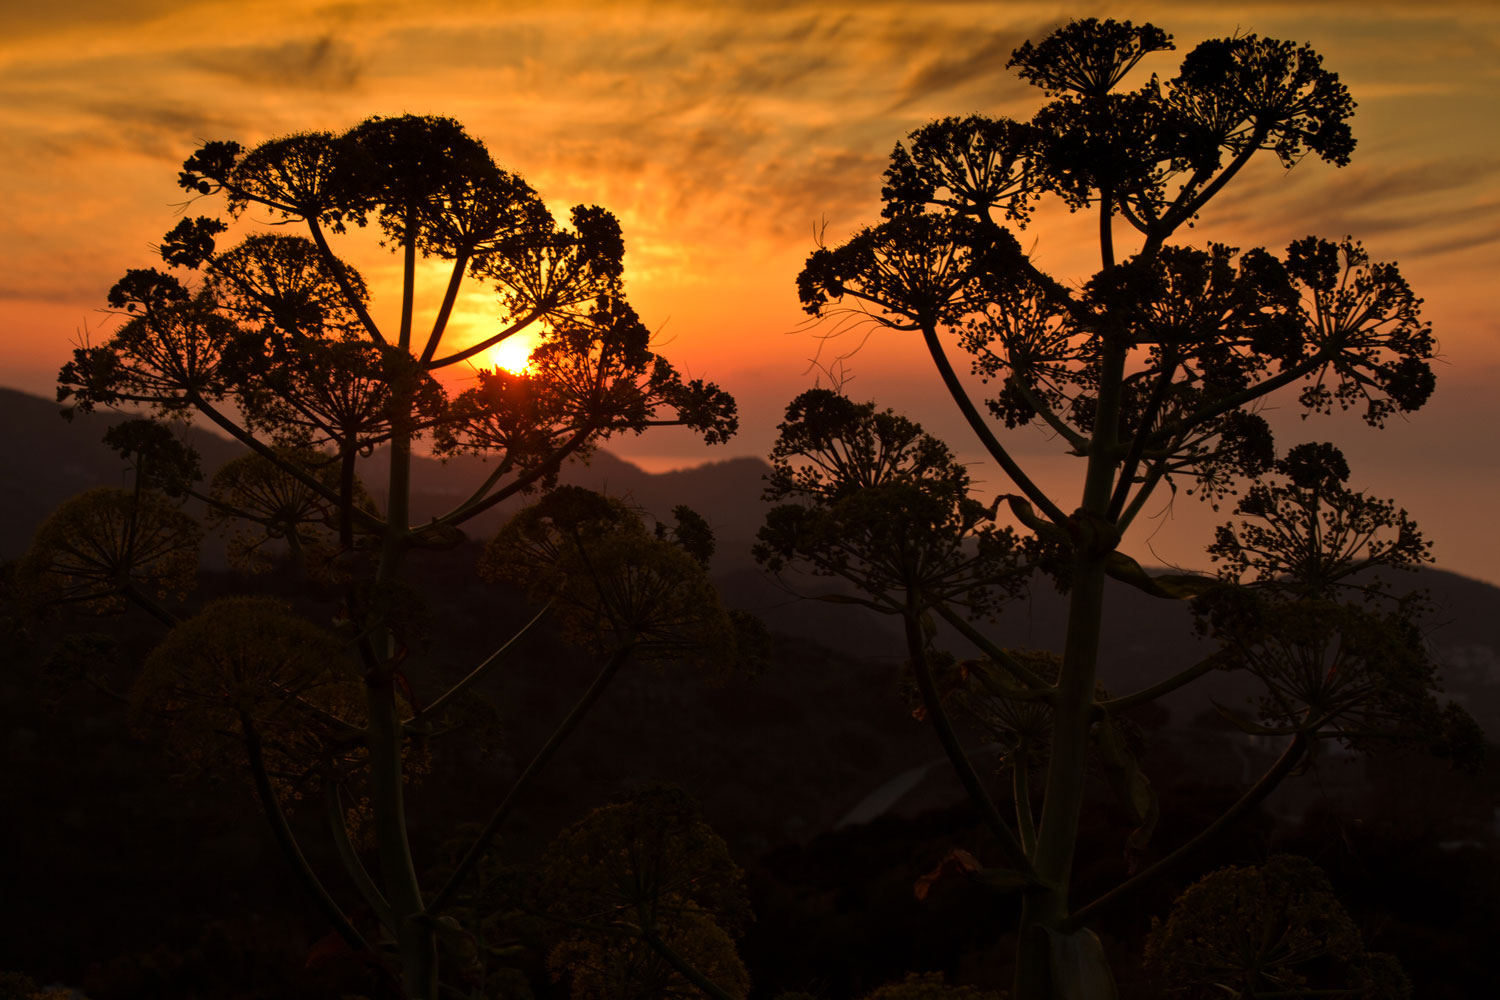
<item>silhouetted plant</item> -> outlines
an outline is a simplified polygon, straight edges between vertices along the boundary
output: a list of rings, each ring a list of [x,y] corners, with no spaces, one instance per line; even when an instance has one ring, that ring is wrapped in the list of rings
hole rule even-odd
[[[1261,865],[1219,870],[1195,882],[1177,899],[1165,923],[1155,919],[1146,946],[1146,963],[1163,978],[1167,996],[1206,1000],[1227,996],[1249,998],[1339,995],[1374,1000],[1409,1000],[1413,988],[1392,955],[1366,952],[1359,930],[1341,906],[1325,874],[1305,858],[1277,854]]]
[[[1433,735],[1433,676],[1412,624],[1416,603],[1346,597],[1356,572],[1425,560],[1428,549],[1403,513],[1342,487],[1347,472],[1329,451],[1303,446],[1280,462],[1259,401],[1286,388],[1308,413],[1359,407],[1370,426],[1423,406],[1433,390],[1434,339],[1397,267],[1375,262],[1354,240],[1296,239],[1280,257],[1264,250],[1174,243],[1258,152],[1272,152],[1287,168],[1310,155],[1343,166],[1353,150],[1350,95],[1311,48],[1249,35],[1204,42],[1185,56],[1175,77],[1127,80],[1173,42],[1159,27],[1086,18],[1016,50],[1008,64],[1049,98],[1029,122],[950,117],[917,130],[893,152],[882,192],[884,221],[811,254],[797,284],[808,314],[853,313],[875,324],[919,336],[966,423],[1015,492],[981,501],[943,447],[875,409],[814,391],[791,403],[774,454],[769,499],[793,501],[771,512],[757,553],[772,569],[791,564],[853,581],[865,606],[900,617],[925,712],[1003,855],[1003,869],[979,869],[988,885],[1023,894],[1014,993],[1029,999],[1114,995],[1102,949],[1085,922],[1261,801],[1322,739]],[[1284,754],[1218,822],[1092,903],[1076,906],[1069,893],[1088,766],[1100,759],[1139,823],[1127,848],[1138,853],[1154,822],[1155,798],[1119,713],[1180,688],[1216,668],[1245,668],[1270,684],[1259,731],[1288,738]],[[1163,599],[1205,598],[1204,611],[1225,648],[1141,691],[1110,697],[1097,683],[1106,576]],[[1031,817],[1029,789],[1017,788],[1015,821],[1002,817],[960,743],[943,704],[968,689],[1013,705],[1002,717],[1045,726],[1048,742],[1040,815]],[[1148,573],[1120,550],[1122,539],[1162,485],[1217,501],[1254,481],[1237,510],[1248,522],[1221,530],[1212,553],[1228,567],[1222,577]],[[1038,568],[1069,590],[1067,634],[1059,668],[1045,671],[988,641],[980,624]],[[1040,270],[1016,238],[1044,197],[1097,215],[1100,270],[1084,283],[1067,285]],[[1039,487],[1004,432],[1040,428],[1083,465],[1076,506]],[[950,624],[981,656],[967,662],[934,648],[936,618]],[[948,354],[952,342],[967,353],[982,394],[960,376]],[[1030,535],[1016,539],[993,522],[1002,504]],[[933,666],[956,660],[972,665],[940,686]]]
[[[0,1000],[65,1000],[82,996],[76,991],[59,986],[45,987],[38,985],[34,979],[21,973],[9,972],[0,972]]]
[[[236,597],[213,602],[171,630],[144,663],[132,689],[132,701],[142,725],[161,732],[182,758],[199,767],[221,767],[225,753],[236,754],[253,742],[260,760],[247,762],[252,769],[264,771],[281,802],[310,796],[366,755],[357,735],[363,727],[365,708],[357,667],[339,636],[293,614],[286,604],[268,598]]]
[[[97,488],[79,495],[58,508],[41,527],[17,569],[29,592],[50,603],[76,603],[97,612],[122,610],[127,599],[141,606],[168,623],[174,619],[154,598],[182,598],[195,586],[202,529],[174,503],[155,491]]]
[[[488,545],[480,565],[481,576],[526,586],[535,598],[552,603],[567,636],[606,655],[624,651],[637,660],[697,661],[726,672],[734,663],[734,629],[707,575],[705,541],[711,552],[712,538],[700,516],[679,507],[679,537],[649,533],[639,517],[616,500],[576,487],[559,487],[512,519]]]
[[[714,444],[736,430],[734,401],[714,384],[685,379],[651,348],[649,331],[623,297],[623,239],[615,218],[597,206],[577,205],[562,226],[524,180],[496,166],[485,146],[447,117],[374,117],[343,133],[309,132],[269,140],[248,151],[235,142],[209,141],[185,161],[178,183],[194,197],[221,196],[226,217],[186,217],[162,241],[160,257],[172,270],[130,269],[108,294],[124,321],[104,342],[79,348],[60,373],[59,399],[77,410],[127,404],[161,417],[206,419],[250,450],[198,490],[196,465],[161,427],[135,422],[111,434],[137,467],[135,493],[96,491],[58,510],[22,569],[63,599],[99,606],[187,588],[199,529],[157,491],[204,500],[216,525],[231,531],[230,560],[245,570],[266,567],[265,543],[278,541],[320,581],[311,598],[338,601],[316,613],[333,631],[264,601],[215,603],[176,627],[142,674],[135,701],[203,759],[216,739],[242,746],[278,841],[349,948],[379,965],[387,949],[406,995],[436,1000],[441,953],[467,968],[446,908],[473,865],[463,864],[435,891],[421,885],[409,837],[402,782],[426,764],[427,742],[510,650],[514,635],[448,691],[430,692],[421,600],[402,579],[412,550],[453,548],[465,539],[463,525],[508,499],[554,485],[559,466],[615,434],[668,425],[688,426]],[[655,538],[633,516],[589,534],[591,563],[579,552],[530,583],[558,588],[544,598],[582,629],[611,629],[600,641],[613,655],[735,662],[735,626],[718,605],[700,565],[707,525],[683,521],[673,541]],[[380,924],[373,940],[358,932],[305,860],[282,813],[286,800],[318,790],[347,874]],[[441,452],[489,455],[491,471],[452,509],[422,524],[412,524],[412,452],[422,440]],[[393,325],[376,323],[371,287],[334,252],[334,239],[372,225],[400,262]],[[482,373],[478,385],[452,399],[437,376],[524,332],[540,341],[524,374]],[[453,345],[451,320],[466,281],[490,290],[502,313],[478,343]],[[419,330],[415,291],[419,255],[450,267],[442,297]],[[389,450],[390,464],[377,506],[357,473],[377,447]],[[287,227],[219,245],[251,213]],[[468,853],[482,853],[525,781],[505,799]],[[610,568],[589,599],[578,573],[584,565]],[[486,572],[505,573],[504,561],[526,553],[491,549]],[[367,838],[378,863],[367,872],[354,842]]]
[[[879,987],[864,1000],[1003,1000],[1004,994],[982,990],[973,987],[949,985],[940,973],[910,973],[902,981]]]
[[[340,490],[341,475],[337,458],[306,448],[282,448],[279,462],[253,453],[228,462],[214,475],[208,490],[208,526],[229,532],[227,552],[231,565],[244,572],[259,573],[271,569],[277,558],[266,550],[284,544],[286,557],[295,569],[326,577],[340,549],[341,504],[330,501],[325,492],[314,491],[288,469],[298,467],[321,482],[329,493]],[[372,513],[375,505],[358,480],[353,481],[350,499],[356,509]]]
[[[1225,713],[1243,729],[1257,735],[1307,734],[1360,750],[1391,739],[1424,743],[1464,768],[1478,767],[1475,741],[1454,734],[1473,725],[1460,708],[1441,706],[1434,694],[1439,682],[1419,623],[1426,606],[1421,594],[1390,597],[1388,582],[1373,572],[1383,568],[1409,569],[1430,558],[1430,547],[1407,515],[1390,503],[1347,489],[1348,467],[1338,449],[1327,444],[1297,446],[1265,477],[1253,484],[1235,509],[1242,520],[1221,526],[1208,552],[1223,565],[1219,577],[1232,585],[1203,596],[1196,604],[1203,631],[1222,643],[1220,666],[1252,672],[1265,685],[1256,722]]]
[[[744,998],[750,982],[733,943],[751,917],[740,871],[730,858],[726,844],[702,821],[693,800],[679,789],[658,786],[635,793],[629,801],[602,807],[560,834],[548,848],[536,890],[548,916],[564,929],[565,936],[548,958],[556,978],[569,980],[571,995],[579,1000],[612,1000],[616,998]]]

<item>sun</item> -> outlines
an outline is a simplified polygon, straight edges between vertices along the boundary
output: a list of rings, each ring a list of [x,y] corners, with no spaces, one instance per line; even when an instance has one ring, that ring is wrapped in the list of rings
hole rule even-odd
[[[531,353],[539,343],[538,339],[533,335],[525,333],[515,333],[482,354],[481,367],[490,367],[501,368],[516,374],[521,374],[527,369]]]

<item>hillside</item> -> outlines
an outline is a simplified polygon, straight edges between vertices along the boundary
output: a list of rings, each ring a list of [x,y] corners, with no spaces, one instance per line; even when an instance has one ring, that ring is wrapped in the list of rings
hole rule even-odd
[[[716,683],[680,670],[636,669],[617,681],[507,831],[508,856],[525,858],[586,810],[648,779],[688,788],[749,873],[757,919],[744,954],[771,982],[825,982],[829,998],[853,996],[916,965],[987,961],[998,930],[974,924],[975,900],[958,892],[919,904],[912,883],[958,842],[986,855],[984,836],[931,733],[902,694],[902,644],[894,625],[853,606],[799,598],[831,590],[827,579],[769,579],[747,556],[762,513],[760,460],[736,459],[654,476],[603,451],[562,478],[624,497],[659,515],[686,501],[710,518],[720,536],[717,581],[727,603],[762,615],[776,636],[765,671]],[[91,985],[103,1000],[169,995],[128,990],[145,954],[259,947],[295,968],[324,928],[303,900],[238,782],[172,781],[172,764],[138,735],[112,690],[122,690],[160,630],[140,616],[60,618],[0,680],[0,796],[20,819],[0,829],[0,880],[21,899],[86,900],[87,907],[14,908],[0,919],[0,967],[26,965]],[[1400,754],[1361,761],[1328,752],[1190,867],[1198,872],[1286,848],[1318,858],[1363,915],[1419,982],[1436,998],[1458,997],[1489,973],[1473,943],[1492,935],[1494,781],[1450,774],[1436,761]],[[430,860],[459,823],[485,813],[589,682],[596,665],[545,626],[524,638],[511,660],[477,687],[472,727],[441,748],[447,765],[411,790],[417,851]],[[1217,674],[1134,718],[1150,735],[1143,763],[1164,804],[1153,851],[1180,844],[1236,797],[1265,765],[1268,749],[1216,724],[1209,698],[1230,703],[1246,693],[1233,675]],[[0,415],[23,442],[0,490],[0,558],[18,554],[49,509],[81,488],[125,482],[120,462],[98,442],[113,416],[98,414],[64,422],[48,400],[0,390]],[[532,612],[514,592],[474,581],[477,543],[411,555],[411,584],[430,610],[432,645],[416,652],[411,675],[426,698],[464,673]],[[1456,697],[1494,734],[1500,732],[1500,589],[1436,569],[1411,576],[1439,608],[1428,633]],[[1202,656],[1185,608],[1116,584],[1106,604],[1101,680],[1114,693],[1127,693]],[[1125,876],[1123,816],[1106,795],[1089,800],[1078,885],[1092,895]],[[1041,581],[986,630],[1003,646],[1060,647],[1066,607],[1061,595]],[[420,517],[449,507],[480,474],[478,459],[417,462]],[[1102,927],[1120,949],[1137,950],[1147,914],[1162,914],[1188,872],[1165,879]],[[185,432],[211,469],[239,452],[233,443],[198,429]],[[247,587],[243,580],[210,566],[194,603]],[[1470,930],[1454,936],[1429,919],[1438,910]],[[829,980],[828,954],[862,956]],[[63,683],[83,676],[82,662],[102,675],[101,684]],[[332,865],[331,846],[314,842],[317,865]],[[378,454],[364,472],[372,486],[382,478]],[[1392,884],[1398,888],[1362,899],[1363,886]],[[75,636],[88,659],[61,655]],[[496,511],[474,535],[482,538],[505,514]],[[247,586],[265,591],[277,584],[262,576]]]
[[[102,411],[62,419],[59,403],[12,389],[0,388],[0,426],[8,426],[18,446],[4,473],[6,489],[0,491],[0,559],[17,557],[29,545],[32,535],[51,510],[73,495],[94,486],[127,484],[129,475],[121,459],[101,443],[106,430],[126,416]],[[565,467],[561,480],[623,498],[656,515],[667,516],[674,505],[686,502],[697,506],[719,533],[721,553],[747,553],[760,518],[761,477],[768,467],[756,458],[736,458],[675,472],[651,474],[603,450]],[[483,459],[461,455],[446,462],[419,456],[414,462],[413,518],[419,521],[437,515],[461,501],[487,472]],[[207,475],[244,451],[235,441],[200,426],[185,426],[178,433],[199,453]],[[359,474],[379,502],[389,456],[379,451],[361,464]],[[520,504],[519,500],[477,517],[468,527],[470,536],[482,538],[493,532]]]
[[[767,463],[755,458],[733,458],[679,471],[651,474],[603,450],[564,468],[561,480],[624,498],[657,517],[667,517],[674,505],[687,503],[708,518],[719,539],[714,571],[729,604],[759,613],[776,632],[810,640],[856,658],[899,663],[903,656],[897,630],[863,609],[801,598],[838,589],[826,580],[792,576],[777,582],[756,568],[748,553],[767,506],[759,499]],[[13,429],[19,450],[7,471],[8,488],[0,491],[0,558],[14,558],[25,550],[35,529],[59,503],[86,488],[127,482],[124,463],[100,443],[104,431],[121,416],[100,412],[61,419],[57,403],[14,390],[0,388],[0,422]],[[1425,569],[1411,577],[1411,587],[1428,589],[1435,609],[1428,636],[1443,665],[1450,695],[1468,706],[1492,734],[1500,728],[1500,588],[1441,570]],[[1104,624],[1103,683],[1116,692],[1128,691],[1195,661],[1202,653],[1185,607],[1153,599],[1123,585],[1114,585]],[[986,631],[1004,646],[1061,649],[1066,603],[1049,585],[1038,582],[1027,599],[1012,606]],[[418,457],[414,464],[414,519],[421,520],[453,507],[485,473],[485,461],[471,455],[444,461]],[[1233,678],[1218,674],[1164,702],[1179,725],[1204,709],[1207,697],[1233,701],[1246,692]],[[201,455],[208,472],[242,452],[236,443],[201,428],[187,427],[181,434]],[[523,502],[518,499],[485,514],[467,527],[471,538],[485,539]],[[379,452],[363,463],[360,473],[378,499],[388,460]]]

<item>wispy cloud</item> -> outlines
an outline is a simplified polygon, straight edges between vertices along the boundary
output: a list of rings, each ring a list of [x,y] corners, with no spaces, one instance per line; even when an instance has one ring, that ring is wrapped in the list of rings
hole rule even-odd
[[[363,57],[346,41],[331,34],[323,34],[312,38],[291,40],[271,45],[252,45],[216,49],[186,56],[185,61],[211,75],[223,75],[242,85],[296,90],[351,91],[360,85],[365,63]]]

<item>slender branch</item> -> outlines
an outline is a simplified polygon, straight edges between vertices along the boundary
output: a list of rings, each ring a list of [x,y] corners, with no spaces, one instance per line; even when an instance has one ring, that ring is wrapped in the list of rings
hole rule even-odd
[[[389,904],[374,883],[351,842],[337,784],[325,775],[324,784],[325,814],[340,858],[356,887],[382,923],[395,934],[396,924]]]
[[[1104,713],[1117,713],[1143,703],[1152,701],[1184,686],[1219,666],[1219,655],[1216,651],[1192,666],[1155,684],[1130,694],[1098,703],[1095,709]]]
[[[987,657],[996,663],[1029,688],[1039,692],[1051,691],[1052,685],[1014,658],[1005,650],[997,646],[962,617],[943,604],[936,604],[931,607],[943,620],[951,625],[973,644]]]
[[[590,425],[579,429],[542,464],[513,481],[504,488],[480,499],[471,498],[448,512],[435,518],[433,524],[440,526],[457,525],[503,502],[507,499],[525,490],[560,468],[563,460],[581,448],[597,429]]]
[[[1030,759],[1030,737],[1023,737],[1019,745],[1012,755],[1012,785],[1017,824],[1022,847],[1028,857],[1034,856],[1036,845],[1036,829],[1032,807],[1029,775]]]
[[[367,735],[367,730],[346,720],[307,700],[298,691],[289,689],[282,685],[272,683],[280,695],[296,703],[300,709],[309,713],[337,731],[328,737],[339,742],[350,744],[363,742]]]
[[[288,473],[300,483],[334,505],[340,504],[341,500],[339,493],[307,473],[294,463],[288,463],[270,447],[220,412],[210,403],[195,393],[191,393],[188,401],[200,412],[242,444]],[[352,510],[353,517],[367,530],[377,533],[384,529],[384,523],[378,518],[359,508]]]
[[[1148,214],[1146,218],[1142,218],[1130,205],[1128,199],[1122,197],[1117,204],[1117,208],[1121,215],[1136,229],[1143,234],[1149,233],[1156,220],[1154,216]]]
[[[1236,155],[1235,159],[1195,196],[1172,205],[1160,218],[1157,232],[1152,234],[1159,239],[1164,239],[1185,221],[1193,216],[1239,172],[1259,148],[1268,133],[1264,126],[1258,126],[1251,141]]]
[[[555,598],[550,600],[524,625],[501,646],[468,674],[436,699],[418,712],[407,723],[408,727],[430,717],[436,717],[447,704],[478,681],[495,665],[500,662],[503,655],[535,626],[551,608],[555,602]]]
[[[511,455],[507,452],[505,457],[496,463],[495,468],[491,471],[487,475],[455,509],[442,516],[449,517],[484,499],[494,487],[512,468]]]
[[[419,360],[424,365],[432,359],[442,339],[453,309],[466,266],[470,258],[468,252],[459,252],[454,259],[453,269],[442,301],[430,333]]]
[[[1325,348],[1297,365],[1240,391],[1218,399],[1211,404],[1185,417],[1176,425],[1180,428],[1194,428],[1208,420],[1240,407],[1309,375],[1330,361],[1334,352]]]
[[[971,428],[989,453],[1012,480],[1042,513],[1059,525],[1066,524],[1067,517],[1046,494],[1033,483],[995,436],[965,391],[944,352],[933,325],[924,323],[922,330],[924,341],[946,387]]]
[[[1112,186],[1107,183],[1101,188],[1100,197],[1099,236],[1101,253],[1102,269],[1109,269],[1115,265],[1115,256],[1112,229],[1113,206],[1114,200]]]
[[[555,923],[561,926],[594,934],[607,935],[641,937],[640,928],[623,920],[605,924],[562,916],[552,912],[521,907],[520,912],[528,916]],[[625,909],[621,904],[616,910]]]
[[[1058,928],[1064,934],[1082,927],[1099,911],[1116,902],[1185,857],[1264,800],[1299,763],[1308,746],[1307,732],[1298,732],[1279,758],[1246,793],[1212,823],[1188,841],[1111,890],[1067,917]]]
[[[530,325],[544,315],[554,306],[550,302],[545,307],[539,303],[523,317],[515,321],[499,332],[466,348],[444,357],[426,362],[428,370],[442,368],[478,355]]]
[[[350,922],[311,867],[300,848],[275,795],[264,762],[261,739],[247,710],[241,709],[239,714],[253,781],[264,811],[279,845],[301,881],[340,935],[350,947],[359,952],[369,953],[372,949]]]
[[[1151,435],[1151,426],[1164,403],[1172,382],[1172,376],[1176,369],[1176,359],[1174,350],[1169,357],[1164,357],[1162,370],[1157,379],[1147,406],[1141,417],[1140,422],[1122,466],[1114,493],[1109,504],[1107,516],[1112,519],[1118,519],[1125,507],[1133,479],[1148,439]]]
[[[1168,469],[1167,461],[1165,457],[1153,462],[1149,470],[1142,481],[1140,487],[1125,509],[1115,520],[1116,530],[1122,535],[1139,514],[1157,486],[1167,473]]]
[[[956,774],[985,823],[1000,842],[1001,849],[1012,867],[1034,877],[1034,870],[1025,849],[1001,816],[962,748],[943,707],[930,670],[914,597],[909,595],[907,611],[903,618],[910,661],[927,714]]]
[[[1033,388],[1025,380],[1019,379],[1011,383],[1022,396],[1025,401],[1050,428],[1067,442],[1070,448],[1077,454],[1086,454],[1090,444],[1089,439],[1069,426]]]
[[[398,334],[398,347],[404,352],[410,350],[412,334],[415,292],[416,243],[417,238],[416,207],[414,202],[410,201],[406,205],[404,215],[402,291],[400,322]]]
[[[325,264],[338,283],[345,299],[375,343],[384,347],[387,343],[364,303],[356,293],[346,274],[342,263],[333,252],[315,218],[308,217],[306,220],[314,242]]]
[[[456,868],[427,907],[427,915],[436,915],[450,903],[458,887],[477,865],[495,835],[514,808],[520,797],[602,694],[613,677],[630,657],[633,648],[627,644],[614,652],[579,701],[561,723],[514,783]]]
[[[170,628],[180,624],[180,620],[157,601],[133,586],[128,584],[120,590],[121,595],[133,602],[150,614],[160,622]]]
[[[724,990],[707,977],[667,944],[653,929],[643,928],[640,933],[642,940],[655,951],[675,970],[701,991],[713,1000],[737,1000],[733,996]]]

